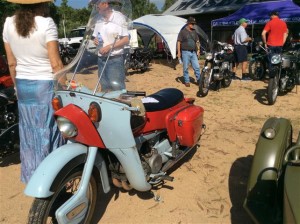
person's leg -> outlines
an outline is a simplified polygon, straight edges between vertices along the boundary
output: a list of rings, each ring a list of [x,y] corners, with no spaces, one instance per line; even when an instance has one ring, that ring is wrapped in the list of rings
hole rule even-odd
[[[123,56],[118,56],[120,57],[113,57],[110,59],[109,60],[106,67],[107,81],[108,81],[107,84],[109,85],[109,89],[112,90],[120,90],[125,89],[125,77],[124,60]]]
[[[195,52],[191,55],[191,62],[194,72],[194,74],[196,78],[197,84],[198,82],[198,81],[200,78],[200,67],[197,55]]]
[[[190,60],[190,53],[192,52],[186,51],[182,51],[182,55],[183,67],[183,75],[185,84],[189,83],[190,81],[188,70],[188,68]]]

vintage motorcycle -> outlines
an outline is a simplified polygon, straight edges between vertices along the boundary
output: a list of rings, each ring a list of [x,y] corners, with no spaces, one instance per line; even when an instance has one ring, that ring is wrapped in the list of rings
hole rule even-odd
[[[268,57],[266,52],[262,47],[261,49],[262,43],[262,41],[258,41],[254,43],[255,45],[255,53],[253,53],[249,61],[249,74],[251,79],[254,80],[261,80],[265,77],[266,71],[268,64]]]
[[[125,62],[124,62],[126,74],[127,74],[129,69],[140,71],[143,73],[144,72],[148,70],[150,63],[153,58],[153,53],[151,49],[139,48],[135,48],[127,47],[129,48],[125,48]]]
[[[174,179],[169,172],[190,150],[196,146],[205,128],[203,121],[204,109],[193,104],[194,99],[186,98],[180,90],[173,88],[166,88],[149,95],[142,91],[138,91],[133,79],[126,83],[126,88],[113,78],[111,80],[112,89],[108,91],[102,91],[102,75],[106,65],[99,71],[96,64],[85,67],[81,66],[86,60],[95,61],[85,57],[85,52],[91,40],[91,34],[97,20],[97,5],[93,5],[91,15],[83,42],[75,59],[66,67],[56,75],[58,84],[55,97],[53,101],[53,106],[58,127],[68,143],[55,150],[45,158],[36,170],[26,187],[25,194],[35,198],[29,214],[29,223],[93,223],[97,209],[98,203],[105,203],[101,200],[103,192],[108,193],[113,185],[128,191],[132,189],[143,192],[151,191],[152,187]],[[127,7],[131,5],[130,1],[122,0],[122,7]],[[122,11],[128,18],[132,11],[128,9]],[[111,59],[109,52],[106,62]],[[114,35],[115,43],[119,35]],[[130,24],[130,19],[125,23]]]
[[[297,141],[293,143],[292,136],[293,127],[291,123],[288,119],[271,117],[265,122],[262,128],[257,142],[250,173],[247,188],[247,194],[244,203],[244,207],[251,218],[256,223],[300,223],[300,131]]]
[[[17,97],[16,97],[12,79],[11,79],[5,59],[1,55],[0,62],[0,154],[2,157],[10,154],[14,152],[18,148],[19,142],[18,116],[18,110]]]
[[[77,50],[73,48],[67,44],[65,43],[59,43],[59,50],[61,59],[64,65],[66,65],[70,63],[74,58],[76,55],[78,50]]]
[[[269,80],[267,90],[267,98],[269,105],[273,105],[276,101],[278,94],[285,94],[291,91],[298,83],[299,78],[300,60],[300,49],[295,49],[290,51],[279,54],[275,54],[269,55],[271,65],[269,67]]]
[[[231,44],[224,43],[217,41],[213,41],[210,47],[210,50],[206,53],[205,58],[206,58],[204,66],[199,81],[199,95],[202,97],[206,97],[209,91],[211,83],[214,83],[218,91],[222,87],[226,88],[230,86],[232,79],[232,69],[234,61],[233,48]]]

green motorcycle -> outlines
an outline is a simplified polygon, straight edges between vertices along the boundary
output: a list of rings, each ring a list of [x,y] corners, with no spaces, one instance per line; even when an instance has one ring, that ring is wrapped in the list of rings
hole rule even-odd
[[[292,142],[292,126],[290,121],[284,118],[276,118],[272,117],[267,120],[263,126],[255,150],[247,187],[247,194],[244,203],[244,207],[251,218],[256,223],[296,223],[300,224],[300,131],[296,143]]]

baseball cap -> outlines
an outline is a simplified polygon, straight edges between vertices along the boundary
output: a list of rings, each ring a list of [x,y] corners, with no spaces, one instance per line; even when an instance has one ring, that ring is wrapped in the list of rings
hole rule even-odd
[[[187,21],[187,23],[196,24],[196,19],[193,17],[189,17]]]
[[[239,24],[248,23],[250,21],[244,18],[242,18],[239,20]]]

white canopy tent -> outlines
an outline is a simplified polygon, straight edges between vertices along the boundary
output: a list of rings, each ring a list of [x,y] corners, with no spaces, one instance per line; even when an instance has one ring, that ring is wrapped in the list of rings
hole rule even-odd
[[[176,57],[177,39],[180,31],[186,24],[186,19],[177,16],[169,15],[153,14],[149,14],[151,15],[146,15],[134,20],[133,23],[133,29],[136,29],[143,42],[146,47],[148,46],[154,34],[158,34],[161,38],[165,45],[169,50],[174,60]],[[207,35],[205,33],[199,26],[195,25],[195,29],[198,34],[200,38],[201,46],[206,46],[203,44],[207,43],[208,39]]]
[[[177,38],[180,31],[186,24],[186,19],[181,18],[176,16],[168,15],[145,15],[133,21],[133,28],[136,29],[142,40],[145,46],[148,46],[154,34],[158,34],[162,39],[164,43],[168,48],[174,60],[176,57],[176,52]]]

